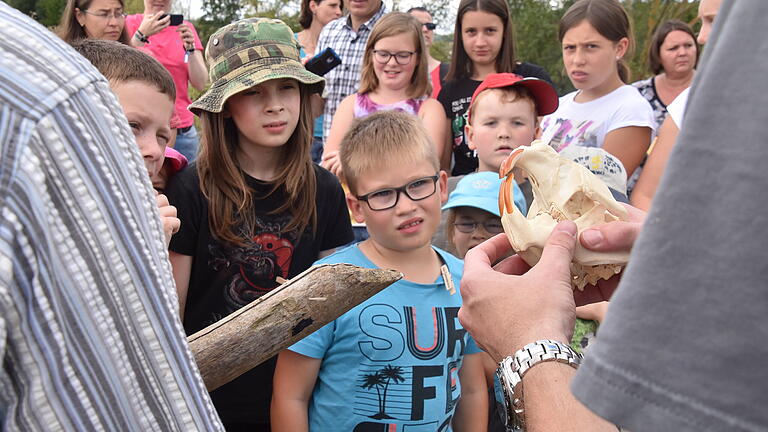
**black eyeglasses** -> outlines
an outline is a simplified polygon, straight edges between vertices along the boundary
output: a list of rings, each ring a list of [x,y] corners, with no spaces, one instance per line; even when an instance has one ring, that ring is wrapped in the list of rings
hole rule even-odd
[[[471,233],[475,231],[481,224],[489,234],[498,234],[504,232],[504,229],[500,219],[498,220],[487,220],[481,223],[473,221],[471,222],[459,222],[453,223],[457,230],[463,233]]]
[[[397,64],[402,65],[407,65],[410,61],[412,57],[416,52],[412,51],[401,51],[392,53],[387,51],[379,50],[373,50],[374,57],[376,61],[382,64],[385,64],[389,62],[390,58],[394,57]]]
[[[436,183],[439,177],[437,174],[433,176],[420,178],[400,187],[383,189],[356,197],[358,200],[367,202],[370,209],[374,211],[380,211],[389,209],[395,207],[398,203],[401,192],[413,201],[417,201],[425,199],[433,195],[436,190]]]
[[[426,22],[428,23],[422,23],[422,27],[423,26],[427,28],[427,30],[433,31],[435,30],[437,26],[435,23],[431,22]]]

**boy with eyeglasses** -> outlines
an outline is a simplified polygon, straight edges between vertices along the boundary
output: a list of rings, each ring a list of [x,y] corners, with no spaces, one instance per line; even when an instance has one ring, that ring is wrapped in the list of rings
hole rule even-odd
[[[441,205],[446,199],[446,174],[440,170],[433,145],[418,118],[397,111],[386,111],[373,114],[355,123],[341,145],[341,160],[349,187],[347,202],[355,219],[366,222],[370,238],[323,259],[320,263],[348,263],[369,268],[393,268],[403,273],[403,278],[280,354],[275,374],[271,416],[273,431],[404,430],[452,430],[482,431],[487,426],[487,396],[480,351],[459,323],[457,315],[461,302],[459,283],[462,273],[462,261],[430,245],[431,238],[439,223]]]

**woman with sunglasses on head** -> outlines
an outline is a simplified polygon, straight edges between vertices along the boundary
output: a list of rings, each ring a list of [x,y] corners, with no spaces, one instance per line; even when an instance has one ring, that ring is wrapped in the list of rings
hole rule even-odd
[[[325,147],[322,165],[343,179],[339,155],[339,149],[344,136],[351,126],[354,119],[366,116],[378,111],[391,110],[401,111],[418,116],[423,122],[437,148],[438,154],[441,154],[446,126],[442,109],[436,100],[428,98],[431,91],[431,86],[427,72],[428,65],[425,45],[420,22],[408,13],[393,12],[386,15],[375,25],[367,42],[364,56],[359,90],[343,100],[336,111]]]
[[[173,0],[144,0],[144,13],[127,16],[126,23],[128,34],[132,35],[130,41],[131,45],[143,49],[160,62],[170,73],[176,86],[175,116],[180,120],[174,148],[181,153],[191,162],[196,158],[199,143],[199,139],[194,123],[194,116],[187,108],[192,102],[189,96],[189,85],[200,91],[205,88],[208,78],[208,71],[203,58],[203,46],[193,24],[185,20],[179,25],[171,25],[170,12]]]
[[[57,35],[70,44],[73,40],[91,38],[118,41],[125,44],[129,44],[129,38],[125,27],[124,0],[68,0],[56,31]]]
[[[432,87],[431,97],[436,99],[441,89],[443,82],[448,71],[449,63],[442,63],[438,60],[432,57],[430,50],[434,40],[434,31],[437,25],[433,21],[431,13],[425,7],[414,7],[406,11],[421,22],[428,63],[428,69]]]

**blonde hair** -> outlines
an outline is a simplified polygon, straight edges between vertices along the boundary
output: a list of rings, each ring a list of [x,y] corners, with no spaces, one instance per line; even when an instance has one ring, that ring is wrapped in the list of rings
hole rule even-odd
[[[356,193],[357,180],[363,175],[377,169],[416,162],[427,161],[438,171],[439,163],[434,145],[422,123],[418,117],[397,111],[381,111],[355,121],[343,139],[340,148],[340,159],[347,183],[351,192]]]
[[[313,121],[308,86],[298,82],[301,96],[299,122],[289,139],[283,146],[276,176],[272,183],[272,189],[264,196],[255,197],[247,183],[236,156],[238,145],[238,130],[233,120],[220,113],[200,111],[202,127],[199,153],[196,162],[201,191],[208,201],[209,227],[212,234],[217,240],[244,247],[256,229],[254,199],[263,199],[282,189],[286,198],[285,202],[269,214],[288,212],[291,216],[289,223],[284,227],[283,232],[298,231],[299,235],[310,225],[314,234],[317,222],[315,169],[310,157]],[[248,236],[244,239],[243,232]]]
[[[373,62],[373,51],[376,43],[384,38],[396,36],[405,33],[411,33],[416,52],[415,56],[417,64],[413,72],[407,92],[408,97],[416,98],[431,94],[432,88],[428,68],[428,59],[420,23],[414,16],[401,12],[393,12],[384,16],[377,22],[372,30],[367,42],[362,65],[359,93],[366,93],[376,90],[380,84],[375,74]]]

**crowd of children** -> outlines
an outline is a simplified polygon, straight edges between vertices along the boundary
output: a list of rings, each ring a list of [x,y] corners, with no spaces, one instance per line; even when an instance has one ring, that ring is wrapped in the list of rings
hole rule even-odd
[[[379,20],[367,41],[358,92],[345,98],[336,110],[320,166],[312,162],[313,121],[311,97],[322,94],[325,81],[304,68],[293,31],[278,19],[248,18],[224,26],[210,37],[205,52],[211,86],[188,108],[198,116],[201,132],[199,152],[192,164],[172,148],[176,129],[172,128],[176,88],[170,74],[148,54],[117,42],[86,39],[71,43],[105,75],[123,108],[158,194],[156,203],[163,218],[183,325],[189,335],[241,308],[315,263],[351,263],[362,267],[398,269],[404,278],[268,361],[210,394],[227,430],[382,430],[477,431],[489,428],[489,392],[495,366],[460,325],[462,259],[469,249],[503,231],[498,205],[499,168],[510,152],[539,138],[601,175],[619,197],[626,196],[626,177],[642,162],[655,127],[651,108],[634,87],[628,86],[623,58],[631,47],[631,28],[626,12],[616,0],[579,0],[563,17],[559,31],[566,71],[577,90],[559,99],[543,68],[516,60],[507,3],[502,0],[462,0],[457,15],[452,63],[437,100],[430,98],[429,59],[420,21],[408,13],[392,12]],[[532,199],[532,186],[524,172],[514,172],[514,204],[525,214]],[[350,217],[366,229],[365,241],[354,242]],[[580,316],[600,321],[606,305],[580,311]],[[500,428],[492,418],[490,429]]]

